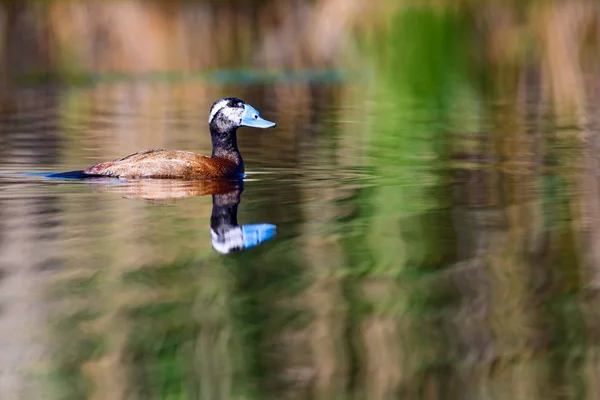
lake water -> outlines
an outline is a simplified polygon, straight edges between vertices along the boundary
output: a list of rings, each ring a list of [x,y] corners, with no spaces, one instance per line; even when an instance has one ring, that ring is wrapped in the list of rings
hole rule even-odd
[[[0,106],[0,387],[6,398],[189,399],[277,399],[505,398],[509,399],[592,398],[598,393],[600,306],[599,285],[600,193],[594,154],[586,139],[596,128],[558,121],[509,97],[486,102],[451,100],[448,106],[374,96],[367,81],[234,85],[207,84],[194,80],[164,81],[115,79],[81,86],[42,84],[12,89]],[[75,170],[151,147],[211,152],[206,119],[211,102],[229,94],[243,98],[279,125],[271,130],[241,129],[238,136],[248,175],[242,186],[207,182],[45,179],[44,172]]]

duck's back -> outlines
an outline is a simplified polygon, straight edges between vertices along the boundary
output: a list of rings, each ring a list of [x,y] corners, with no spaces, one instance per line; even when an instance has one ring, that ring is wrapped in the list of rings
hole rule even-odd
[[[239,167],[234,161],[223,158],[211,158],[191,152],[159,149],[153,149],[132,154],[122,158],[98,164],[88,168],[84,172],[89,175],[120,177],[153,178],[189,179],[204,178],[230,177],[240,173]]]

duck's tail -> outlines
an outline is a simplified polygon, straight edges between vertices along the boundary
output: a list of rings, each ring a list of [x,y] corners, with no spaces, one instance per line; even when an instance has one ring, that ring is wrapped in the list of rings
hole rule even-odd
[[[83,179],[93,177],[96,175],[91,175],[87,174],[82,170],[76,170],[74,171],[63,172],[53,173],[49,173],[43,177],[49,178],[60,179]]]

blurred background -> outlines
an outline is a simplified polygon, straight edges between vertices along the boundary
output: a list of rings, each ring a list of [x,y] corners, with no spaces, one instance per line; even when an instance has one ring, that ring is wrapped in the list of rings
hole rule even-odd
[[[589,0],[505,1],[435,0],[77,1],[0,1],[0,399],[503,399],[600,398],[600,188],[598,179],[600,135],[600,2]],[[248,173],[237,216],[241,223],[277,224],[277,238],[246,251],[222,255],[213,250],[209,231],[213,192],[185,184],[68,182],[25,176],[37,172],[74,170],[151,147],[211,153],[206,120],[211,103],[223,96],[242,97],[279,126],[271,131],[241,130],[238,138]]]

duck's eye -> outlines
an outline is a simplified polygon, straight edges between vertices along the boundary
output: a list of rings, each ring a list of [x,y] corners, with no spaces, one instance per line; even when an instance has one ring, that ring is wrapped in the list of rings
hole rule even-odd
[[[253,115],[254,119],[258,119],[258,115],[256,114]]]

